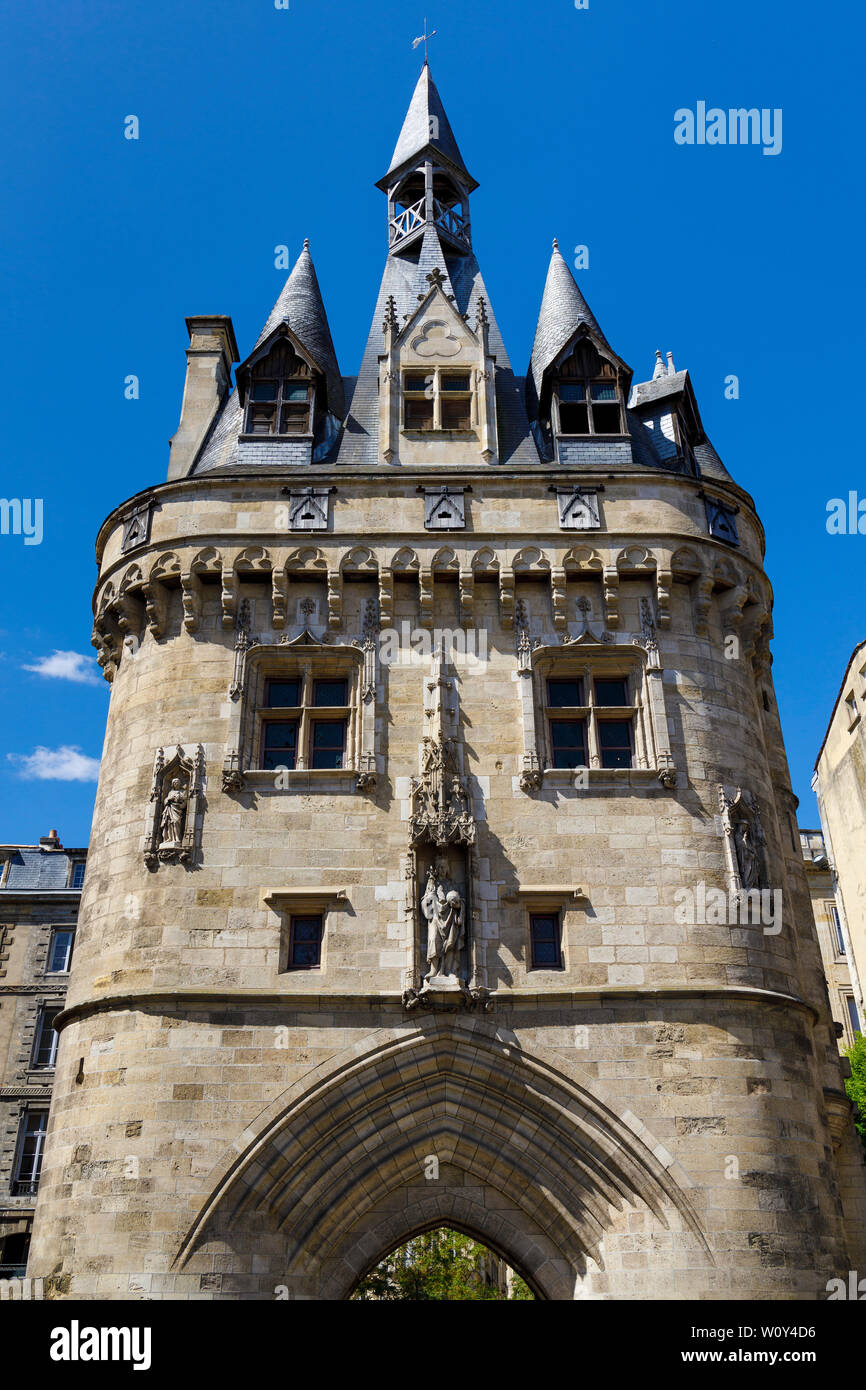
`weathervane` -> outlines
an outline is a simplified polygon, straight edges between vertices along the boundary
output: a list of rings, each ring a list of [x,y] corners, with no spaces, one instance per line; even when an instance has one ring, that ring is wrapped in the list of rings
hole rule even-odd
[[[425,52],[425,66],[428,65],[428,52],[427,47],[429,39],[437,34],[437,31],[435,30],[428,34],[427,29],[427,21],[425,16],[424,23],[424,33],[420,36],[414,39],[412,45],[413,49],[417,48],[420,43],[424,42]]]

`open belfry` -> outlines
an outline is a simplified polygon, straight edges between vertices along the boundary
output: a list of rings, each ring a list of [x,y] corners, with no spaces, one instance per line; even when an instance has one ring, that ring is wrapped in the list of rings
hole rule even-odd
[[[759,516],[706,437],[689,373],[649,345],[639,379],[607,339],[555,242],[524,376],[512,368],[473,246],[469,206],[476,189],[425,63],[381,188],[388,238],[384,272],[358,377],[343,376],[307,242],[256,342],[238,345],[228,316],[190,316],[186,384],[166,480],[114,508],[99,532],[93,641],[112,694],[77,939],[71,970],[28,1274],[56,1298],[346,1299],[376,1263],[415,1234],[444,1224],[486,1243],[546,1299],[822,1299],[828,1281],[866,1267],[866,1187],[824,984],[770,667],[771,599]]]

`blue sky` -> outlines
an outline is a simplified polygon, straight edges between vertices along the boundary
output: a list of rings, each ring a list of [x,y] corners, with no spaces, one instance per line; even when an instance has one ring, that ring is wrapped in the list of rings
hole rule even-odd
[[[0,767],[0,841],[32,842],[54,825],[67,845],[87,843],[100,750],[108,695],[89,646],[95,535],[104,516],[125,497],[164,478],[183,385],[187,313],[230,313],[244,357],[282,286],[273,247],[287,243],[293,260],[309,235],[343,372],[357,371],[386,247],[384,198],[372,185],[385,171],[420,68],[410,43],[429,14],[432,70],[468,166],[482,185],[473,198],[473,239],[512,360],[522,372],[528,356],[552,239],[591,250],[579,281],[610,342],[642,378],[649,375],[657,345],[690,370],[708,432],[731,472],[754,495],[768,535],[767,567],[776,593],[774,672],[802,824],[817,824],[810,784],[812,766],[847,658],[862,632],[864,536],[826,533],[827,501],[866,487],[856,422],[862,412],[862,10],[848,0],[826,12],[796,0],[734,0],[714,6],[670,0],[541,0],[540,4],[421,0],[418,6],[295,0],[279,11],[271,0],[150,0],[144,5],[67,2],[6,9],[0,90],[6,215],[0,247],[0,301],[5,306],[2,496],[44,499],[43,543],[0,535],[0,691],[5,735]],[[674,112],[703,100],[708,106],[783,109],[783,151],[773,158],[758,147],[675,145]],[[140,377],[140,400],[124,400],[126,375]],[[124,140],[124,118],[139,117],[140,140]],[[739,376],[740,400],[725,400],[724,380]]]

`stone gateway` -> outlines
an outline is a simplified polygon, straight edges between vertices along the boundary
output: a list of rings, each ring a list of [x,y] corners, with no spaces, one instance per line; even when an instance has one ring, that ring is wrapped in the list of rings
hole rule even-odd
[[[367,1270],[415,1234],[444,1223],[489,1245],[544,1299],[814,1299],[866,1262],[866,1186],[828,1006],[771,673],[772,593],[763,566],[764,534],[749,493],[730,475],[706,434],[689,374],[660,353],[643,381],[611,345],[554,243],[525,376],[512,367],[474,249],[469,203],[476,189],[426,64],[384,177],[387,256],[367,346],[356,378],[341,372],[308,244],[242,362],[229,317],[191,316],[181,418],[166,479],[114,509],[99,531],[93,641],[112,692],[78,936],[60,1029],[56,1079],[28,1273],[59,1299],[346,1299]],[[781,920],[683,921],[677,905],[700,885],[728,897],[763,889],[781,892]],[[410,633],[395,660],[381,634]]]

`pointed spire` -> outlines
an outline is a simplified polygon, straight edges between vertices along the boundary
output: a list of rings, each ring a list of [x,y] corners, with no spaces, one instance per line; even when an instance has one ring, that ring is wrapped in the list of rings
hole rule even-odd
[[[309,247],[309,239],[305,237],[303,249],[284,286],[256,343],[256,349],[282,324],[286,324],[324,373],[326,378],[329,411],[342,420],[345,414],[343,385],[321,293]]]
[[[396,180],[396,176],[415,161],[424,152],[430,150],[453,167],[459,173],[470,193],[479,186],[468,172],[437,89],[430,73],[429,66],[425,63],[418,81],[391,160],[388,172],[376,185],[384,191]]]
[[[613,351],[582,294],[566,262],[559,251],[558,243],[555,238],[543,295],[530,362],[529,376],[538,397],[540,393],[543,373],[572,337],[581,324],[585,324],[609,351]]]
[[[656,349],[656,360],[652,376],[652,380],[656,380],[666,375],[667,373],[661,350]]]

